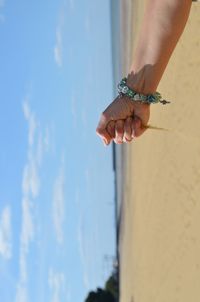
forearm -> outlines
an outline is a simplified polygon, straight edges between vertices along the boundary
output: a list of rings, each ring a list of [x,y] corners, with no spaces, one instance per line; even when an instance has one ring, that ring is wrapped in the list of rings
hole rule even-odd
[[[146,8],[143,22],[132,66],[129,73],[127,82],[128,86],[143,94],[147,94],[155,92],[166,67],[172,53],[183,31],[188,18],[192,1],[190,0],[149,0]]]

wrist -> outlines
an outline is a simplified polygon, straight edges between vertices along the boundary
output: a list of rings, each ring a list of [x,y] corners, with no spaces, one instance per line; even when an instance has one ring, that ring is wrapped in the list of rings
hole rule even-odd
[[[155,93],[158,85],[155,81],[152,80],[152,75],[150,74],[151,68],[150,64],[146,66],[144,66],[141,70],[137,72],[133,70],[130,71],[127,77],[127,85],[132,89],[138,92],[139,93],[146,95]]]
[[[163,99],[162,98],[161,94],[157,91],[153,93],[148,93],[146,94],[139,92],[139,90],[136,91],[135,88],[131,88],[127,83],[127,77],[126,77],[122,79],[118,85],[118,90],[119,96],[128,96],[132,101],[136,102],[140,102],[150,104],[160,103],[165,104],[170,103],[170,102]]]

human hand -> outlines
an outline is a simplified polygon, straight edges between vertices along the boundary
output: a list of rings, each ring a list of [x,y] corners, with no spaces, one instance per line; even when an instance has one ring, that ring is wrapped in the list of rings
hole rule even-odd
[[[124,142],[130,142],[134,137],[138,137],[142,135],[146,129],[147,124],[150,116],[150,105],[139,102],[132,101],[129,97],[123,96],[118,96],[105,110],[101,115],[99,123],[96,129],[96,133],[100,136],[106,145],[109,145],[112,140],[116,143],[120,144]]]

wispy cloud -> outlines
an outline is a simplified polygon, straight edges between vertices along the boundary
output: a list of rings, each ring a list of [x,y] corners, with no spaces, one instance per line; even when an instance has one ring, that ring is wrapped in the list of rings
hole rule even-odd
[[[37,197],[39,193],[40,181],[38,173],[38,169],[37,165],[35,161],[35,159],[31,154],[29,161],[24,168],[23,179],[22,186],[24,195],[29,196],[27,195],[31,195],[34,199],[35,198]]]
[[[29,140],[29,145],[32,146],[34,142],[34,137],[37,126],[37,122],[36,121],[34,112],[31,111],[29,105],[28,101],[28,97],[27,97],[24,102],[23,105],[23,109],[24,115],[28,123],[29,129],[29,136],[28,134]]]
[[[57,243],[62,244],[64,240],[64,234],[63,227],[65,216],[64,217],[65,201],[64,186],[65,182],[64,167],[64,159],[63,161],[62,159],[60,168],[56,179],[54,183],[53,194],[53,198],[52,211],[54,228],[55,228]]]
[[[61,272],[56,272],[51,268],[50,267],[48,277],[48,281],[49,287],[51,291],[51,302],[59,302],[63,299],[62,298],[64,294],[66,298],[66,282],[64,274]]]
[[[76,98],[74,93],[73,95],[72,93],[71,100],[71,111],[73,119],[73,123],[74,127],[77,127],[78,125],[79,116],[77,108],[78,105],[76,104],[78,103]]]
[[[89,15],[86,15],[84,25],[85,25],[85,29],[88,39],[90,37],[91,33],[91,21]]]
[[[63,61],[63,54],[62,56],[63,50],[62,51],[63,46],[62,37],[62,32],[60,27],[58,27],[56,31],[56,43],[54,49],[54,57],[56,62],[59,67],[62,67]]]
[[[2,23],[5,21],[5,17],[3,13],[1,12],[5,5],[5,0],[0,0],[0,22]]]
[[[88,275],[89,270],[88,270],[90,265],[89,254],[88,252],[87,254],[87,249],[85,244],[84,229],[83,218],[81,214],[79,222],[78,231],[77,237],[79,246],[79,251],[82,264],[83,270],[83,280],[85,288],[87,291],[90,290],[91,286],[89,278],[89,273]]]
[[[40,178],[39,173],[43,158],[44,154],[47,150],[47,140],[49,140],[49,136],[47,139],[47,134],[42,135],[42,130],[39,122],[36,118],[34,113],[31,109],[29,103],[29,99],[30,98],[26,97],[23,103],[23,108],[24,116],[27,121],[28,125],[28,140],[27,161],[25,165],[23,173],[22,186],[22,222],[20,238],[20,245],[19,268],[19,280],[17,284],[16,302],[27,302],[28,300],[27,283],[28,279],[27,266],[27,258],[29,251],[30,244],[34,239],[35,230],[34,223],[34,203],[35,199],[39,196],[40,190]]]
[[[0,21],[2,24],[5,20],[4,14],[3,16],[0,12]]]
[[[63,36],[65,21],[65,12],[66,8],[64,7],[62,7],[61,12],[59,18],[58,24],[56,30],[56,42],[54,48],[54,55],[55,61],[59,68],[63,66]]]
[[[28,300],[27,288],[21,284],[18,284],[17,287],[16,302],[27,302]]]
[[[5,3],[5,0],[0,0],[0,8],[4,7]]]
[[[2,211],[0,218],[0,253],[4,258],[9,259],[11,258],[12,254],[12,244],[11,240],[12,238],[11,219],[11,210],[9,206],[6,206]]]
[[[75,1],[73,0],[69,0],[70,7],[71,11],[74,11],[75,9]]]

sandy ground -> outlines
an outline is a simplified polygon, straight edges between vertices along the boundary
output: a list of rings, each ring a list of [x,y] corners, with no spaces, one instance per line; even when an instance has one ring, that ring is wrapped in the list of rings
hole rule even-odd
[[[191,12],[188,24],[172,57],[158,89],[165,97],[173,101],[171,105],[152,105],[150,124],[169,129],[169,131],[148,130],[145,134],[134,143],[124,146],[126,152],[123,161],[125,165],[122,218],[120,232],[120,302],[200,302],[200,3],[194,3]],[[128,72],[144,5],[143,0],[131,1],[124,0],[121,8],[122,28],[123,35],[121,40],[124,50],[123,61],[124,75]]]

